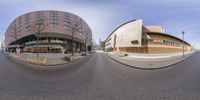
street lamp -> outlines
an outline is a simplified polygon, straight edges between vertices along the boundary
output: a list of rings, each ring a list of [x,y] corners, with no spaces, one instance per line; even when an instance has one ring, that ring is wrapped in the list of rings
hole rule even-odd
[[[184,51],[184,36],[185,32],[183,30],[182,32],[183,44],[183,58],[185,56]]]

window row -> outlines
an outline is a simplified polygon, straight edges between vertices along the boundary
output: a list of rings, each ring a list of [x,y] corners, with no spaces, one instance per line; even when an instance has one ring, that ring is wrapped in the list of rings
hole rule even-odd
[[[58,12],[56,11],[50,11],[50,26],[55,27],[57,24],[58,26]]]
[[[142,41],[143,44],[162,44],[166,45],[175,46],[179,47],[183,45],[181,44],[171,40],[161,39],[157,39],[147,38],[143,38]]]
[[[59,24],[58,11],[50,11],[50,17],[49,21],[50,19],[49,23],[51,27],[54,27],[58,25]],[[69,29],[71,24],[70,14],[68,13],[64,13],[63,17],[63,21],[64,27],[65,29]],[[42,24],[41,25],[44,23],[41,21],[45,21],[43,20],[44,18],[44,13],[41,11],[37,11],[35,14],[36,21],[36,25]],[[31,15],[32,14],[28,13],[23,17],[25,17],[24,22],[25,22],[25,26],[26,30],[30,31],[28,30],[30,30],[31,22]],[[17,28],[20,29],[22,28],[22,17],[20,16],[17,20],[18,23]],[[80,29],[82,29],[82,22],[80,19]],[[76,17],[74,16],[75,19],[79,17]]]

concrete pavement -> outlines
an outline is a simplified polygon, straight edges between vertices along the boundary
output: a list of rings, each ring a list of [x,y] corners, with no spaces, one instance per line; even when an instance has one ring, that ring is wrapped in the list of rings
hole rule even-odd
[[[33,65],[16,62],[8,58],[6,54],[0,53],[0,100],[200,100],[200,69],[199,65],[200,53],[198,53],[182,62],[167,68],[158,70],[143,70],[130,68],[117,62],[104,54],[105,53],[97,53],[91,56],[86,59],[82,60],[69,64],[65,65],[60,65],[64,69],[54,70],[36,70],[28,68],[27,66],[31,66]]]
[[[16,53],[7,53],[9,56],[15,59],[17,59],[21,61],[34,64],[41,65],[51,66],[55,65],[66,64],[71,62],[73,61],[68,61],[64,58],[66,57],[70,57],[72,55],[70,54],[54,53],[41,53],[39,54],[39,58],[42,58],[40,59],[45,58],[42,60],[37,60],[39,61],[32,59],[33,57],[37,58],[36,56],[38,55],[35,53],[18,53],[20,54]],[[80,55],[83,53],[74,53],[74,56],[78,57],[77,58],[76,60],[83,58],[85,56]]]
[[[183,58],[182,53],[173,54],[157,55],[147,55],[139,54],[128,56],[130,55],[126,56],[121,56],[120,54],[109,52],[111,53],[104,53],[107,55],[118,62],[130,67],[141,69],[148,70],[155,69],[159,69],[169,67],[172,65],[179,63],[184,60],[192,56],[195,52],[191,52],[185,53],[185,55]]]

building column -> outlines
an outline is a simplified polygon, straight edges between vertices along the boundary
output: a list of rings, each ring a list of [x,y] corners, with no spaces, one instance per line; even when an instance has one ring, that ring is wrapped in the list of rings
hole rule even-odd
[[[81,43],[79,43],[79,52],[81,52]]]

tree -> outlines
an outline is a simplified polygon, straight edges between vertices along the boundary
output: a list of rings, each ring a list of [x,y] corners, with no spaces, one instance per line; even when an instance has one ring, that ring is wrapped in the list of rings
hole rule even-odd
[[[85,33],[85,55],[87,55],[87,45],[88,37],[88,33]]]
[[[74,34],[76,30],[76,28],[77,26],[73,24],[72,29],[72,34],[71,39],[72,37],[71,41],[72,39],[71,47],[71,51],[73,57],[74,55],[73,50],[74,46],[73,48],[74,42]]]
[[[71,47],[72,56],[74,56],[73,47],[74,49],[74,36],[75,32],[82,32],[80,31],[81,27],[80,29],[80,23],[74,22],[70,24],[73,24],[71,26],[72,30],[72,34],[71,39],[72,40]]]
[[[37,42],[37,57],[39,57],[39,41],[40,35],[45,29],[48,25],[46,22],[48,22],[44,20],[48,19],[44,16],[41,16],[33,22],[31,26],[32,27],[32,31],[36,34]]]

